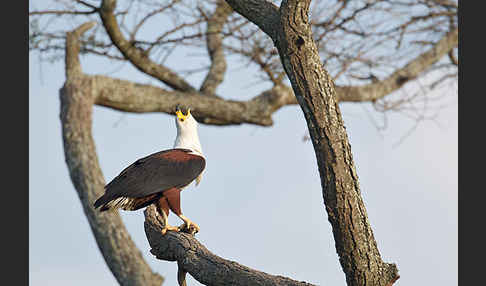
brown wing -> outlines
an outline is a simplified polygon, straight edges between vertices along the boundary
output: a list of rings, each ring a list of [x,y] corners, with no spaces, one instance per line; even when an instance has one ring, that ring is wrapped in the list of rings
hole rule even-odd
[[[205,169],[205,159],[201,156],[190,154],[191,150],[185,149],[171,149],[152,154],[138,160],[126,168],[105,187],[105,194],[96,201],[94,205],[96,208],[118,198],[144,198],[151,195],[162,192],[173,187],[180,188],[189,184]]]

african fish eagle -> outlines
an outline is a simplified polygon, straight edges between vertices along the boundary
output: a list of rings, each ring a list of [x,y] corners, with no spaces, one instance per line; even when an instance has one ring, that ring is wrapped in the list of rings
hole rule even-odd
[[[190,229],[192,225],[196,232],[200,230],[199,226],[183,215],[180,206],[180,192],[195,180],[197,186],[202,178],[202,174],[205,167],[205,161],[198,135],[197,128],[198,124],[188,109],[186,116],[178,106],[175,119],[177,130],[177,135],[173,149],[157,152],[138,160],[126,168],[109,183],[105,187],[105,194],[96,200],[94,204],[95,208],[101,207],[100,212],[113,209],[136,210],[154,203],[164,219],[165,227],[162,231],[164,235],[168,230],[179,231],[183,229]],[[168,222],[169,209],[185,222],[179,227],[170,226]]]

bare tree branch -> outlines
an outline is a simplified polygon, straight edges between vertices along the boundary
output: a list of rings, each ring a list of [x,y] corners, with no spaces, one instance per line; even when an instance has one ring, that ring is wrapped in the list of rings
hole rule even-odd
[[[261,0],[226,0],[227,3],[237,12],[259,27],[259,28],[273,39],[275,35],[275,29],[279,14],[278,7],[274,4],[269,1]]]
[[[165,235],[161,235],[161,231],[164,226],[163,221],[160,217],[154,205],[150,205],[144,212],[145,216],[145,223],[144,223],[146,235],[151,248],[150,252],[155,255],[157,259],[169,261],[176,261],[179,268],[179,272],[189,272],[196,280],[205,285],[222,286],[230,285],[235,286],[259,285],[263,286],[267,285],[304,286],[304,285],[311,286],[309,283],[297,281],[281,276],[272,275],[246,267],[236,262],[224,259],[213,254],[192,235],[184,232],[169,232]]]
[[[454,48],[457,47],[458,39],[458,30],[457,28],[444,35],[444,37],[428,51],[415,58],[402,68],[397,70],[385,79],[363,86],[336,87],[338,96],[340,102],[349,101],[353,102],[372,101],[382,98],[401,87],[406,83],[418,77],[423,72],[433,64],[437,62],[445,55]]]
[[[41,15],[53,14],[56,15],[86,15],[93,14],[97,12],[97,10],[85,11],[79,11],[61,10],[49,10],[45,11],[35,11],[29,12],[28,16]]]
[[[144,25],[147,20],[156,15],[163,12],[169,8],[171,8],[174,4],[178,2],[178,0],[174,0],[176,1],[172,1],[165,6],[164,6],[153,11],[149,13],[144,17],[139,22],[134,28],[130,34],[130,41],[135,41],[135,37],[140,28]]]
[[[68,79],[82,74],[82,71],[79,59],[79,55],[80,45],[79,40],[80,36],[93,27],[97,23],[93,22],[88,22],[81,25],[77,28],[71,32],[68,32],[66,36],[65,61],[65,66],[66,64],[65,70],[67,80]]]
[[[183,91],[195,91],[195,88],[171,70],[150,60],[148,56],[144,52],[127,41],[120,30],[114,12],[117,0],[104,0],[99,11],[104,26],[112,41],[124,56],[136,67],[143,72],[152,76],[160,80],[176,90]]]
[[[269,126],[273,124],[271,114],[283,106],[294,103],[294,97],[290,89],[283,86],[276,86],[269,90],[265,91],[248,101],[243,101],[227,100],[216,97],[208,97],[196,92],[192,93],[186,93],[164,90],[160,88],[148,85],[136,84],[132,82],[103,76],[89,76],[85,75],[93,81],[93,87],[92,91],[96,97],[96,104],[122,111],[139,113],[152,112],[161,112],[173,114],[177,105],[190,106],[193,110],[193,114],[199,122],[206,124],[217,125],[230,125],[246,123],[264,126]]]
[[[454,54],[454,49],[451,49],[448,54],[449,58],[453,64],[457,66],[458,64],[458,60],[456,56]]]
[[[206,41],[208,53],[211,61],[211,66],[201,86],[200,91],[205,94],[214,95],[217,88],[223,81],[226,70],[226,61],[224,55],[224,50],[222,44],[222,29],[228,17],[232,12],[231,7],[223,0],[218,0],[215,11],[209,19],[207,24]]]

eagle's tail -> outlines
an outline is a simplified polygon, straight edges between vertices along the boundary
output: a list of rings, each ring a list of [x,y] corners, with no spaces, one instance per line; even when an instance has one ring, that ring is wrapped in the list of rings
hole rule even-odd
[[[149,205],[158,199],[162,195],[155,192],[155,194],[140,198],[133,198],[123,197],[113,198],[106,195],[106,194],[101,197],[94,202],[94,207],[97,208],[101,206],[100,211],[104,211],[112,209],[112,210],[120,208],[124,210],[137,210],[144,207]]]
[[[105,194],[99,198],[95,201],[93,206],[94,206],[95,209],[99,207],[101,207],[100,210],[102,212],[110,209],[109,204],[111,200],[111,198],[106,195],[108,194]]]

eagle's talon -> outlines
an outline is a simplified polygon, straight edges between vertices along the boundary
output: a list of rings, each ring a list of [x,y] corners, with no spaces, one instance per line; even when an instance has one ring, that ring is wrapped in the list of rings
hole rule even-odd
[[[178,227],[182,230],[185,230],[190,233],[193,234],[198,233],[200,230],[199,226],[193,222],[189,220],[187,220],[182,224]]]
[[[178,232],[181,230],[177,227],[169,226],[165,226],[167,227],[163,228],[161,232],[162,232],[162,235],[165,235],[169,230]]]

